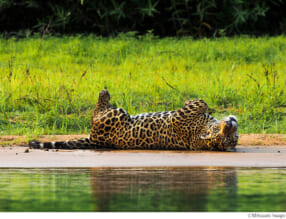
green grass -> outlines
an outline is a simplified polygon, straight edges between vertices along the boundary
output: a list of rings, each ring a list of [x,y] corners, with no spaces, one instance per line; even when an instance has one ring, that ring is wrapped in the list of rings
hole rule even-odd
[[[111,103],[126,110],[131,114],[146,112],[169,110],[180,108],[187,99],[202,98],[207,102],[213,115],[218,118],[231,114],[237,115],[239,122],[239,133],[286,133],[286,95],[284,91],[286,87],[286,36],[253,38],[245,36],[230,38],[206,39],[195,40],[191,38],[168,38],[158,39],[150,34],[137,38],[127,34],[112,38],[104,38],[93,36],[36,37],[21,39],[0,39],[0,135],[11,134],[34,136],[43,134],[88,133],[90,128],[90,117],[101,89],[107,88],[111,94]]]

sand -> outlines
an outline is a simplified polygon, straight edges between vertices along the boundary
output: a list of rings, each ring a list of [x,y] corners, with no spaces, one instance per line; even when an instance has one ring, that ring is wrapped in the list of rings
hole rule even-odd
[[[120,168],[149,167],[243,167],[269,167],[271,168],[286,167],[286,145],[262,146],[251,146],[239,145],[236,152],[214,152],[198,151],[194,152],[188,151],[162,151],[140,150],[111,150],[107,151],[83,150],[59,150],[61,151],[51,150],[47,151],[36,149],[30,149],[24,146],[8,146],[0,148],[0,168],[87,168],[116,167]]]
[[[216,152],[198,151],[194,152],[190,151],[163,151],[141,150],[104,150],[100,151],[90,150],[73,150],[75,151],[63,150],[60,151],[52,150],[47,151],[27,148],[28,137],[24,136],[0,136],[0,143],[3,145],[10,145],[0,147],[0,168],[78,168],[89,167],[93,168],[110,167],[125,167],[129,168],[136,167],[229,167],[269,167],[273,168],[280,167],[286,167],[286,134],[241,134],[236,152]],[[41,136],[36,139],[43,142],[52,141],[73,140],[87,137],[87,135],[57,135],[53,136]]]

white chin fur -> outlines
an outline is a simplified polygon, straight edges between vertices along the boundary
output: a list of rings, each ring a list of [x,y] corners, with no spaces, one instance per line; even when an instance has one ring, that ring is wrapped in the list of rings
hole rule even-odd
[[[238,120],[236,116],[232,115],[231,115],[227,118],[233,118],[237,123],[238,121]]]

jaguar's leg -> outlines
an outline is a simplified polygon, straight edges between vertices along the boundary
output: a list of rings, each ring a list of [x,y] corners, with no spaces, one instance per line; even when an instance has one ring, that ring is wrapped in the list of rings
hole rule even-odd
[[[207,110],[208,106],[205,102],[205,101],[198,99],[194,100],[192,100],[186,101],[183,108],[179,109],[172,114],[170,118],[170,120],[171,126],[175,133],[179,135],[181,138],[185,139],[189,139],[189,137],[194,130],[192,127],[196,127],[196,126],[200,127],[200,124],[204,122],[207,118],[211,119],[211,117],[205,114]]]
[[[208,106],[205,101],[198,99],[194,99],[196,100],[189,100],[185,102],[184,106],[180,111],[187,115],[191,113],[194,114],[202,114],[207,112]]]
[[[106,90],[102,90],[99,94],[99,97],[95,108],[92,114],[91,121],[91,125],[93,122],[94,118],[98,117],[101,113],[107,109],[112,108],[112,107],[109,102],[110,98],[110,95],[107,89],[104,89]]]

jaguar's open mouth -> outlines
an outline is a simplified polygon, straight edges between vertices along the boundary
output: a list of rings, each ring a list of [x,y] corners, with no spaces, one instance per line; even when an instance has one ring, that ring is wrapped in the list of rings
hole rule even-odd
[[[237,128],[237,118],[236,117],[231,115],[232,116],[227,117],[225,121],[226,125],[231,128]]]
[[[225,118],[221,121],[220,134],[224,136],[232,135],[233,133],[237,131],[237,127],[238,127],[237,123],[237,119],[236,117],[231,115],[232,116],[229,116]]]

